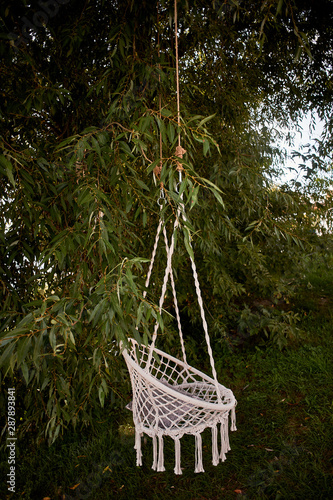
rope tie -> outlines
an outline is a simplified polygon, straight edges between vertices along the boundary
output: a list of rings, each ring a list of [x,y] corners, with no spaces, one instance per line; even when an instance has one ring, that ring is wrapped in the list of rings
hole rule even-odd
[[[186,153],[186,151],[181,145],[177,145],[176,148],[175,156],[176,156],[182,159],[184,154]],[[184,169],[182,165],[178,160],[176,163],[177,167],[177,171],[184,171]]]
[[[153,170],[153,172],[156,178],[159,179],[161,174],[162,168],[162,162],[161,160],[160,164],[155,166]],[[163,183],[161,183],[161,190],[163,187]]]

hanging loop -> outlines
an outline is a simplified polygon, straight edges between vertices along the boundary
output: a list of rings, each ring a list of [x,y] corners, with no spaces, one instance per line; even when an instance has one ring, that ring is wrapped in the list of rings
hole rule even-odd
[[[177,194],[179,194],[179,190],[180,186],[181,185],[183,180],[182,171],[180,168],[178,171],[179,178],[178,176],[178,182],[175,189]],[[183,203],[180,208],[183,209],[184,209]],[[183,193],[181,196],[181,199],[183,199]]]
[[[160,207],[164,207],[163,206],[166,202],[165,193],[163,187],[161,187],[159,199],[158,198],[157,203]]]

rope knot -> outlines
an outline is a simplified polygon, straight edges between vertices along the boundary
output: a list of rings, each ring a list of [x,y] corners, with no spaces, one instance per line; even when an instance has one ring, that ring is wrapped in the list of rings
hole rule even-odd
[[[162,160],[158,166],[157,164],[153,170],[153,172],[157,179],[159,179],[161,174],[162,168]]]
[[[186,152],[186,151],[181,145],[177,145],[176,148],[175,156],[180,157],[178,158],[183,158],[183,156]],[[178,171],[182,171],[184,170],[180,162],[178,160],[177,163],[177,169]]]

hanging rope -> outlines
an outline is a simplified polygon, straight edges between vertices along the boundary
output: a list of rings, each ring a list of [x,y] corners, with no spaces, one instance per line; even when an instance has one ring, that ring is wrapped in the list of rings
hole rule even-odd
[[[209,357],[214,381],[219,402],[221,402],[220,393],[218,389],[218,383],[214,360],[208,330],[208,328],[205,316],[201,293],[201,292],[195,263],[191,256],[191,263],[197,296],[199,306],[202,320]],[[180,140],[180,101],[179,78],[179,64],[178,41],[177,6],[177,0],[174,0],[174,7],[175,31],[176,71],[177,104],[177,119],[179,132],[178,137],[178,145],[176,148],[176,156],[182,158],[186,150],[181,147]],[[180,162],[177,162],[177,168],[181,179],[182,170],[184,170]],[[181,209],[184,222],[186,223],[186,218],[184,208],[182,204]],[[192,248],[191,242],[190,244]]]
[[[176,314],[182,351],[184,361],[187,365],[185,349],[176,294],[172,268],[172,258],[174,250],[175,240],[174,236],[179,224],[179,218],[181,213],[186,225],[186,218],[183,204],[181,204],[174,225],[170,248],[169,246],[165,226],[163,226],[163,231],[167,254],[167,262],[159,304],[159,312],[161,315],[168,282],[170,277]],[[196,292],[198,302],[203,326],[212,373],[219,403],[221,403],[221,400],[214,360],[209,335],[207,322],[205,316],[199,281],[195,263],[191,256],[190,257]],[[177,93],[177,109],[178,125],[180,125],[179,82],[178,57],[178,46],[177,39],[178,35],[177,20],[177,0],[175,0],[175,26],[176,48],[176,71]],[[155,257],[158,242],[163,223],[161,218],[158,228],[154,246],[153,253],[146,281],[146,288],[148,288],[152,269]],[[151,362],[159,328],[159,324],[157,320],[154,329],[151,346],[150,345],[148,361],[146,367],[146,371],[150,371]],[[178,145],[176,149],[176,155],[182,157],[184,151],[180,144],[180,133],[178,139]],[[179,171],[180,179],[183,168],[178,161],[180,167]],[[162,145],[160,142],[160,156],[162,159]],[[161,194],[163,191],[163,186],[161,186]]]
[[[175,231],[179,223],[177,219],[176,219],[174,224],[174,228],[169,249],[167,246],[167,262],[165,272],[159,304],[159,313],[161,314],[165,297],[168,282],[170,274],[172,271],[172,257],[173,255],[175,242],[174,237]],[[157,320],[154,330],[151,344],[149,350],[149,355],[147,363],[145,369],[148,372],[150,368],[154,349],[155,349],[155,346],[159,324]]]
[[[186,152],[186,150],[182,148],[181,144],[180,129],[180,101],[179,78],[179,64],[178,41],[178,27],[177,0],[175,0],[174,5],[174,14],[175,34],[175,38],[176,72],[176,83],[177,105],[177,114],[178,136],[178,146],[176,147],[176,151],[175,156],[180,157],[178,158],[183,158],[183,156]],[[181,163],[177,161],[177,170],[182,172],[183,168]]]
[[[175,44],[176,66],[176,82],[177,104],[177,116],[178,130],[180,127],[180,105],[179,84],[179,64],[178,43],[178,31],[177,4],[177,0],[175,0],[174,5],[174,14],[175,36]],[[180,146],[180,130],[178,133],[178,146]]]
[[[163,150],[162,135],[160,130],[159,139],[159,149],[160,163],[154,169],[154,173],[156,178],[159,179],[161,174],[163,162]],[[160,42],[159,19],[159,1],[157,4],[157,19],[158,31],[157,35],[158,51],[158,57],[160,60]],[[162,102],[161,88],[159,88],[159,115],[160,121],[162,116],[161,114]],[[161,65],[159,61],[158,65],[159,73],[159,86],[161,82],[161,77],[160,73],[161,69]],[[161,189],[163,189],[163,185],[161,182]]]
[[[161,215],[158,226],[151,260],[146,281],[145,298],[148,289],[159,240],[162,232],[164,237],[167,259],[159,305],[159,311],[161,315],[169,280],[170,278],[184,362],[154,347],[160,322],[156,321],[150,347],[131,339],[131,350],[124,349],[123,354],[130,373],[133,392],[133,399],[131,406],[135,428],[135,446],[137,457],[137,465],[142,465],[141,436],[145,433],[153,438],[153,470],[164,471],[164,436],[173,437],[175,445],[175,474],[182,474],[180,438],[185,434],[195,435],[195,473],[203,472],[202,439],[201,434],[205,428],[212,427],[212,460],[214,465],[225,460],[226,453],[230,450],[228,427],[229,413],[231,422],[231,430],[236,430],[235,419],[235,409],[236,401],[231,391],[218,383],[197,272],[193,258],[190,256],[196,292],[202,320],[213,375],[213,379],[187,364],[176,294],[172,265],[172,261],[175,245],[176,232],[182,219],[183,229],[190,236],[184,207],[183,196],[181,194],[174,223],[170,244],[167,235],[166,226]],[[183,168],[180,160],[185,152],[180,143],[180,109],[177,10],[177,0],[175,1],[176,70],[178,142],[176,149],[176,160],[180,184]],[[160,161],[155,175],[159,177],[162,169],[163,147],[162,135],[160,131]],[[162,182],[158,203],[161,210],[166,201]],[[218,447],[218,427],[220,423],[221,445],[220,453]],[[159,101],[159,117],[161,121],[162,96],[160,92]]]
[[[146,289],[148,288],[150,280],[160,234],[162,226],[167,255],[167,262],[169,263],[166,270],[159,305],[159,312],[161,315],[168,279],[170,278],[177,321],[180,338],[183,360],[187,364],[186,356],[179,311],[171,262],[174,245],[174,241],[172,238],[170,249],[169,246],[166,229],[161,216],[158,227],[153,250],[151,261],[145,284]],[[160,178],[163,164],[163,149],[162,134],[160,130],[159,139],[159,148],[160,164],[155,167],[154,173],[157,178]],[[149,359],[145,370],[149,370],[151,360],[153,351],[154,350],[159,326],[157,321],[154,330]],[[160,198],[158,202],[162,211],[164,201],[164,188],[163,183],[160,183]],[[162,119],[161,108],[162,110],[162,100],[161,89],[159,95],[159,118]],[[160,33],[158,27],[158,56],[160,56]],[[159,27],[159,3],[157,9],[157,22]],[[158,67],[161,71],[161,66],[159,61]],[[161,81],[161,77],[159,73],[159,84]],[[147,292],[145,290],[144,296],[145,298]],[[176,225],[174,229],[175,232]]]

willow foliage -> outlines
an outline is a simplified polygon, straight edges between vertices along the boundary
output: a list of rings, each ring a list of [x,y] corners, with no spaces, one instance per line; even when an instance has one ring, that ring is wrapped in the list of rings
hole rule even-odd
[[[188,227],[192,234],[211,329],[217,341],[235,331],[264,331],[281,342],[292,334],[294,317],[252,310],[248,297],[268,297],[273,301],[289,294],[284,270],[294,259],[303,237],[294,219],[303,209],[301,200],[272,186],[277,152],[271,145],[274,132],[262,126],[272,116],[280,123],[320,103],[327,116],[330,104],[327,94],[289,99],[292,88],[301,93],[307,83],[294,79],[303,73],[315,32],[300,32],[300,26],[320,12],[306,2],[196,1],[179,1],[179,38],[181,85],[181,126],[179,131],[176,113],[173,6],[170,2],[67,1],[50,0],[41,6],[22,1],[14,12],[12,5],[1,6],[2,40],[0,47],[3,66],[0,136],[2,151],[0,158],[1,208],[0,256],[1,286],[1,341],[0,362],[2,377],[12,377],[19,386],[26,415],[22,430],[33,424],[52,441],[66,428],[103,418],[103,406],[119,400],[121,385],[125,377],[117,346],[131,335],[148,342],[153,322],[159,321],[163,332],[173,325],[169,318],[165,328],[156,306],[163,269],[163,248],[159,250],[154,285],[144,300],[144,280],[159,214],[159,186],[155,184],[152,171],[159,162],[159,135],[163,144],[163,180],[167,202],[162,215],[170,228],[182,194],[189,219]],[[175,261],[182,314],[196,321],[187,247],[178,243]],[[187,154],[183,161],[184,175],[178,194],[174,152],[179,132]],[[326,23],[320,27],[317,41],[330,30]],[[316,73],[323,87],[327,75]]]

